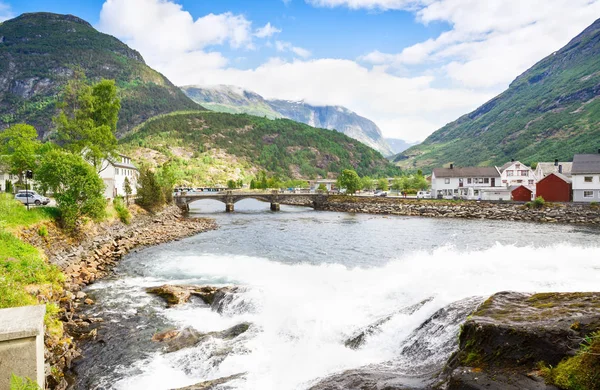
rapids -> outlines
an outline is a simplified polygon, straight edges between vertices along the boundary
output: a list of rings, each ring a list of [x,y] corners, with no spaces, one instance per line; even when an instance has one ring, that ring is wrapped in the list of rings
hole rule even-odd
[[[455,347],[460,323],[486,296],[505,289],[527,292],[597,290],[600,277],[599,230],[595,228],[495,221],[450,220],[329,213],[285,205],[279,213],[268,212],[268,204],[247,200],[236,203],[236,213],[224,214],[222,203],[199,201],[194,213],[215,217],[221,229],[127,255],[116,269],[115,275],[85,289],[97,302],[85,314],[104,318],[97,340],[83,345],[85,358],[78,363],[76,389],[171,389],[244,372],[244,376],[228,383],[222,388],[245,389],[305,389],[327,376],[368,365],[374,370],[402,372],[409,378],[419,378],[440,368]],[[220,314],[198,300],[169,310],[160,299],[145,293],[145,288],[166,283],[241,287],[225,301]],[[167,354],[150,339],[156,331],[189,326],[200,332],[222,331],[242,322],[252,323],[248,331],[231,340],[211,338],[193,347]],[[379,324],[356,350],[344,346],[345,341],[373,324]]]

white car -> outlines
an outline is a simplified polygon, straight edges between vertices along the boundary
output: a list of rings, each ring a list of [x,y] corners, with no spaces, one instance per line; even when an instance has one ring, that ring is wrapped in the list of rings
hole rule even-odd
[[[431,193],[427,191],[418,191],[417,194],[417,199],[427,199],[431,198]]]
[[[42,196],[38,194],[34,191],[28,190],[30,191],[21,190],[15,195],[15,199],[25,204],[38,205],[46,205],[50,202],[49,198]]]

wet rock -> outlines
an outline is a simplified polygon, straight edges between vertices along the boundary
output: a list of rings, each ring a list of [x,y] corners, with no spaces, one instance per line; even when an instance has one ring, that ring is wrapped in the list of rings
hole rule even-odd
[[[400,314],[410,315],[413,314],[426,304],[432,300],[432,298],[428,298],[416,304],[405,307],[387,316],[381,318],[370,325],[360,330],[344,342],[345,346],[352,349],[357,349],[362,346],[368,337],[381,331],[381,326],[389,321],[393,316]]]
[[[349,370],[323,380],[309,388],[309,390],[346,390],[350,389],[371,390],[407,390],[420,389],[424,388],[421,382],[412,378],[404,378],[395,373],[382,371],[376,368],[362,368],[364,369]]]
[[[186,348],[194,346],[212,337],[227,340],[233,339],[246,332],[249,328],[251,324],[247,323],[242,323],[222,331],[205,333],[201,333],[190,327],[187,327],[173,335],[158,341],[163,341],[166,345],[165,349],[168,353],[177,351]]]
[[[168,340],[173,338],[177,336],[180,332],[175,329],[171,329],[173,330],[169,330],[162,332],[157,333],[153,335],[152,340],[152,341],[156,342],[160,342]]]
[[[227,383],[234,380],[240,379],[244,377],[245,373],[240,373],[233,375],[229,376],[197,383],[197,384],[181,388],[175,389],[173,390],[210,390],[215,389],[219,386]]]
[[[168,307],[176,306],[177,305],[188,302],[191,296],[191,286],[183,286],[163,285],[156,287],[148,288],[146,291],[151,294],[154,294],[162,298],[166,301]]]
[[[503,292],[494,295],[484,302],[463,325],[459,340],[460,344],[459,349],[450,360],[443,375],[448,389],[474,389],[485,388],[482,384],[490,378],[495,379],[497,384],[494,388],[553,389],[542,382],[537,376],[536,371],[540,363],[555,366],[565,358],[574,355],[584,337],[600,329],[600,293],[555,293],[529,294],[510,292]]]

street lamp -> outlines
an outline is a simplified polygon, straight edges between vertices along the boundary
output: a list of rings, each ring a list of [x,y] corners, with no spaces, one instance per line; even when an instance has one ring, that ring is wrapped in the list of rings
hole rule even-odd
[[[28,186],[27,179],[32,179],[33,177],[33,172],[30,170],[26,170],[25,173],[26,200],[27,209],[29,212],[29,200],[30,192]]]

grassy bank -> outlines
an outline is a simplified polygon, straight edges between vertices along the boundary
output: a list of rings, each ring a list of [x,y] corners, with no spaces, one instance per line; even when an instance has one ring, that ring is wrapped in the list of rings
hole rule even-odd
[[[58,308],[53,302],[62,291],[63,275],[59,269],[47,263],[42,253],[36,248],[18,239],[12,232],[21,228],[40,224],[39,234],[43,235],[46,231],[43,223],[52,221],[56,218],[57,209],[48,207],[34,207],[29,211],[9,194],[0,194],[0,308],[16,307],[43,303],[47,304],[46,326],[50,334],[58,336],[62,333],[62,326],[57,320]]]

